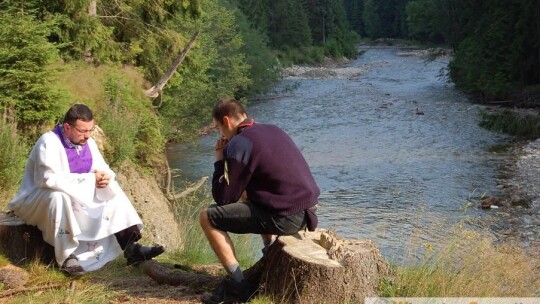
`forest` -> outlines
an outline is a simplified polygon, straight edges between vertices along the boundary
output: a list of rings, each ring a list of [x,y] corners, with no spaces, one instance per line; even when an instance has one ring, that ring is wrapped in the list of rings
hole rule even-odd
[[[163,151],[165,143],[193,138],[199,129],[209,124],[209,112],[216,99],[232,96],[248,102],[250,97],[270,92],[279,79],[280,69],[295,64],[321,64],[328,58],[356,58],[358,43],[385,38],[408,40],[423,45],[449,48],[454,52],[448,71],[449,79],[480,102],[514,100],[529,106],[538,106],[540,97],[540,2],[499,0],[477,1],[451,0],[274,0],[157,0],[153,1],[121,0],[110,1],[88,0],[5,0],[0,3],[0,121],[0,200],[10,197],[20,181],[26,157],[34,140],[58,122],[70,104],[78,102],[87,104],[95,110],[98,123],[108,137],[104,155],[114,168],[129,159],[142,169],[151,170],[163,166]],[[149,98],[144,92],[159,81],[183,52],[185,57],[156,98]],[[185,50],[190,40],[194,40],[192,48]]]

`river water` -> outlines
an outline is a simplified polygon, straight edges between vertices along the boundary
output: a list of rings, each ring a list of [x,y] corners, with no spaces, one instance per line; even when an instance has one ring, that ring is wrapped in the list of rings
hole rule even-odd
[[[481,107],[473,104],[440,75],[447,65],[447,61],[443,59],[428,62],[416,56],[407,56],[403,50],[395,48],[368,48],[363,55],[346,66],[321,73],[300,73],[285,78],[276,89],[283,97],[251,102],[247,109],[249,115],[259,122],[276,124],[288,132],[301,150],[310,166],[320,189],[319,227],[332,229],[345,238],[370,238],[376,243],[387,258],[396,262],[415,252],[415,247],[436,244],[447,238],[452,227],[460,224],[477,229],[489,228],[498,221],[498,209],[483,210],[478,207],[481,196],[497,196],[500,190],[497,186],[499,170],[509,156],[493,148],[511,143],[509,137],[488,131],[478,126]],[[204,176],[211,176],[213,168],[213,144],[217,134],[201,137],[196,143],[172,145],[167,151],[171,167],[179,170],[178,183],[197,180]]]

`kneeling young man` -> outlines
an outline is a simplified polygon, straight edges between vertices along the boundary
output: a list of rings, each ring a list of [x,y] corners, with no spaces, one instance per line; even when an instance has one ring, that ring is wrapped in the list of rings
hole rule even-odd
[[[214,171],[212,181],[212,194],[216,203],[202,210],[200,214],[200,224],[211,246],[228,274],[207,302],[212,303],[242,302],[249,300],[253,292],[244,276],[234,253],[234,247],[228,233],[245,234],[249,233],[261,235],[265,246],[264,252],[270,246],[277,236],[294,234],[306,227],[310,230],[314,230],[317,224],[317,218],[315,212],[320,191],[315,182],[308,165],[298,148],[286,133],[275,125],[255,123],[253,119],[249,119],[241,103],[233,99],[225,99],[218,102],[213,109],[213,121],[223,137],[216,141]],[[243,193],[247,194],[247,202],[238,202]]]

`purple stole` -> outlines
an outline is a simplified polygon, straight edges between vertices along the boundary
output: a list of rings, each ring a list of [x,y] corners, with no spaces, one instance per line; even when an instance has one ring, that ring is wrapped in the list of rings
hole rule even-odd
[[[83,146],[73,144],[69,140],[64,134],[63,129],[63,125],[58,125],[52,130],[57,136],[60,140],[65,150],[68,160],[71,173],[89,173],[92,167],[92,157],[90,149],[88,144],[82,145]]]

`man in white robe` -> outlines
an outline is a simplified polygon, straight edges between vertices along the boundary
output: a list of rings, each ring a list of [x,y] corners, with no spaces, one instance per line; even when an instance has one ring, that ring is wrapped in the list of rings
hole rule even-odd
[[[63,271],[70,275],[79,275],[87,271],[97,270],[124,252],[129,265],[135,264],[152,258],[164,252],[164,248],[160,246],[146,247],[135,242],[141,238],[140,231],[144,225],[131,203],[116,181],[114,172],[107,165],[91,135],[95,128],[92,111],[84,105],[76,104],[69,109],[64,118],[64,122],[41,136],[33,148],[28,159],[22,184],[17,194],[8,205],[11,210],[28,224],[37,226],[42,232],[43,239],[54,247],[56,260]]]

